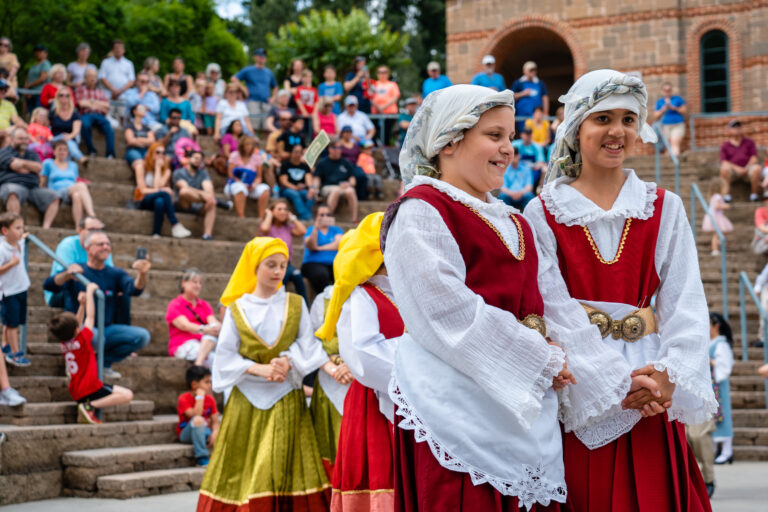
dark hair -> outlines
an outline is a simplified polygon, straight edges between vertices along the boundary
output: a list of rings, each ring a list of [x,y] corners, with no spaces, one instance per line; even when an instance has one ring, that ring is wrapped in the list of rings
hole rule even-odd
[[[97,217],[93,216],[85,215],[80,220],[77,226],[81,229],[85,228],[85,224],[87,220],[92,219],[94,219],[100,222],[101,222]],[[98,231],[104,231],[102,230],[104,229],[100,230]]]
[[[711,325],[715,325],[718,326],[718,334],[725,337],[729,345],[733,345],[733,336],[731,327],[727,320],[719,313],[713,312],[709,316]]]
[[[330,69],[336,71],[336,70],[335,66],[329,64],[324,67],[324,71]]]
[[[51,334],[58,340],[64,342],[72,340],[75,336],[79,324],[76,315],[70,312],[61,312],[51,317],[48,323],[48,327]]]
[[[112,42],[112,47],[113,49],[115,45],[119,44],[124,45],[124,41],[120,39],[114,39]]]
[[[191,384],[194,382],[198,382],[207,376],[211,375],[210,369],[204,366],[193,365],[187,368],[185,376],[186,381],[188,388],[191,388]]]
[[[182,113],[182,111],[178,108],[173,108],[169,110],[169,115],[174,113],[178,113],[181,117]]]
[[[226,133],[229,134],[233,135],[234,133],[233,127],[236,122],[241,124],[241,131],[242,129],[242,122],[238,119],[233,119],[235,120],[231,121],[226,130]]]
[[[53,142],[52,149],[54,149],[54,151],[57,147],[62,146],[68,147],[67,143],[68,142],[62,139],[58,139]]]
[[[543,108],[540,106],[536,106],[533,111],[535,113],[538,109],[538,111],[542,111],[543,113]]]
[[[295,148],[298,147],[302,149],[302,150],[304,149],[303,145],[299,144],[295,144],[290,147],[290,152],[292,153]]]
[[[17,220],[24,219],[21,215],[17,213],[6,211],[0,215],[0,227],[6,228],[10,228]]]

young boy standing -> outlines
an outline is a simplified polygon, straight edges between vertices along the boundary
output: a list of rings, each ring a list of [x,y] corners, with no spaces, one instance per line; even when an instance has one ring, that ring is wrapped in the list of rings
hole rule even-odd
[[[178,397],[177,407],[179,418],[179,422],[177,426],[177,434],[181,442],[187,444],[194,444],[194,456],[199,467],[207,467],[209,460],[209,448],[212,449],[219,431],[220,421],[215,400],[212,395],[211,371],[203,366],[190,366],[186,372],[186,380],[189,390]]]
[[[0,311],[3,326],[3,345],[2,350],[8,363],[15,366],[24,367],[30,365],[30,360],[19,350],[19,326],[26,324],[27,308],[27,292],[30,286],[30,281],[23,263],[24,255],[24,220],[18,213],[6,212],[0,215],[0,228],[3,236],[0,240],[0,296],[2,300]]]
[[[318,87],[318,92],[319,96],[329,99],[333,102],[333,113],[337,115],[341,113],[340,101],[341,101],[343,94],[343,87],[341,83],[336,81],[336,69],[331,65],[327,65],[324,69],[324,82],[320,83]]]
[[[49,329],[52,335],[60,341],[67,371],[70,378],[69,389],[72,398],[78,402],[78,423],[97,424],[101,423],[94,410],[130,402],[133,397],[132,391],[124,387],[104,385],[98,377],[98,369],[92,342],[96,314],[95,309],[94,294],[98,287],[94,282],[86,286],[86,291],[79,294],[78,298],[80,305],[77,316],[69,312],[63,312],[53,316],[49,322]]]

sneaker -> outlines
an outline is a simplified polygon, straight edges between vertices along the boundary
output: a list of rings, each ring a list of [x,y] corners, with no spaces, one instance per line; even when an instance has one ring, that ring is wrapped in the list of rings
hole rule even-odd
[[[726,203],[730,203],[732,200],[732,196],[729,194],[725,194],[723,198]]]
[[[208,234],[204,234],[202,237],[202,240],[206,241],[210,241],[214,239],[213,238],[212,235]]]
[[[159,239],[163,237],[160,234],[156,233],[152,235],[153,240],[154,239]]]
[[[26,403],[26,399],[19,394],[14,388],[10,387],[0,392],[0,405],[6,405],[14,407],[19,406]]]
[[[208,466],[209,462],[209,458],[207,457],[201,457],[197,459],[196,464],[197,467],[202,467],[204,468]]]
[[[5,356],[5,359],[8,364],[18,367],[28,367],[31,365],[31,361],[21,351],[15,354],[9,354]]]
[[[85,424],[101,424],[101,422],[96,415],[95,409],[87,401],[82,403],[78,404],[78,423]]]
[[[221,209],[227,210],[231,210],[235,207],[233,201],[229,200],[225,200],[217,199],[216,202],[217,207]]]
[[[755,202],[759,201],[759,195],[754,193],[751,193],[749,197],[749,198],[751,202]]]
[[[179,222],[171,228],[173,238],[185,238],[190,237],[192,233]]]
[[[121,378],[121,374],[118,372],[109,367],[105,367],[103,368],[103,372],[102,374],[104,378],[118,379]]]
[[[720,251],[716,250],[714,250],[709,253],[713,256],[718,256],[720,255]]]

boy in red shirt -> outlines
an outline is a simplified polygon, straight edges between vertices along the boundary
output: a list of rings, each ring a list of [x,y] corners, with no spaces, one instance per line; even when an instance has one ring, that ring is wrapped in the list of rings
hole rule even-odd
[[[303,70],[301,77],[301,85],[297,87],[295,96],[294,96],[300,115],[304,117],[307,117],[312,115],[318,100],[318,94],[317,90],[313,85],[313,73],[309,70]]]
[[[68,312],[63,312],[53,316],[49,322],[49,330],[54,337],[60,341],[67,371],[70,378],[69,389],[72,398],[78,402],[78,423],[101,424],[94,410],[130,402],[133,397],[132,391],[124,387],[104,385],[98,377],[98,368],[92,343],[95,314],[94,294],[99,286],[91,282],[78,297],[80,307],[76,316]]]
[[[190,366],[186,372],[186,381],[190,391],[184,393],[179,396],[177,406],[179,421],[177,428],[177,434],[181,442],[187,444],[194,444],[194,456],[199,467],[207,467],[209,460],[209,448],[212,449],[219,431],[220,421],[215,400],[211,394],[212,390],[211,373],[209,369],[203,366]]]

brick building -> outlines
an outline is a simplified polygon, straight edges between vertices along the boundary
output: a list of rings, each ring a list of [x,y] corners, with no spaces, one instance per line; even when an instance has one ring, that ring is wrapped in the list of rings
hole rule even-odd
[[[689,112],[756,111],[768,110],[768,17],[768,0],[613,0],[448,0],[446,4],[447,26],[447,74],[456,82],[468,82],[474,72],[480,71],[482,55],[491,53],[497,58],[497,69],[509,84],[522,75],[522,63],[531,59],[538,63],[540,76],[548,86],[553,111],[558,105],[557,98],[566,91],[576,78],[587,71],[607,67],[640,73],[647,85],[653,102],[658,98],[662,81],[670,81],[688,102]],[[765,120],[755,118],[748,129],[754,136],[766,133]]]

